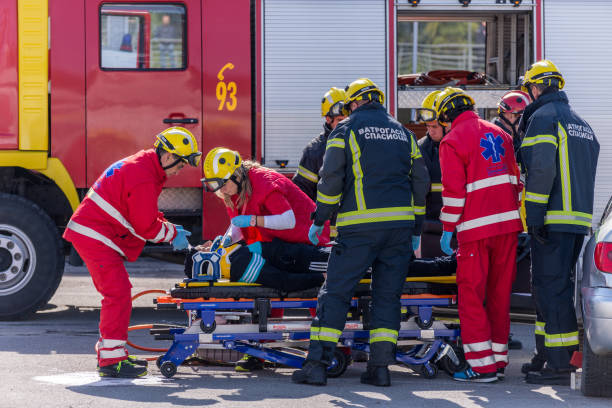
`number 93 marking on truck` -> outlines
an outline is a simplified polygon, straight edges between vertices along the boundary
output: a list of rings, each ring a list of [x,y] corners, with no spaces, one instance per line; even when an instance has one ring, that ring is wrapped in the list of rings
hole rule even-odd
[[[231,62],[226,63],[218,73],[217,77],[219,81],[216,86],[216,97],[219,102],[218,110],[221,111],[225,108],[230,111],[236,110],[237,102],[236,96],[237,90],[237,84],[233,81],[225,83],[223,73],[226,69],[231,70],[235,67]]]

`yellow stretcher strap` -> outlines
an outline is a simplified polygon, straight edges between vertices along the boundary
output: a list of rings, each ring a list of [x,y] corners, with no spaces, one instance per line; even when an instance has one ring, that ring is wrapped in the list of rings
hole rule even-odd
[[[220,280],[222,281],[210,282],[181,282],[177,285],[184,288],[187,287],[205,287],[209,286],[214,287],[214,286],[221,287],[258,287],[263,285],[254,283],[232,282]],[[406,278],[406,282],[440,283],[455,284],[456,282],[456,276],[436,276],[432,277],[412,277]],[[363,279],[359,282],[362,284],[370,284],[373,279]]]

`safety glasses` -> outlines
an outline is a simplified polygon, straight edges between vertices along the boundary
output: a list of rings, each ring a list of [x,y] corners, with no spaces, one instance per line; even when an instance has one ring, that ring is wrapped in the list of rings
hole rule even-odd
[[[417,121],[424,122],[428,122],[437,120],[437,114],[435,110],[426,108],[418,108],[416,109],[417,115]]]
[[[194,167],[198,166],[200,162],[202,153],[201,152],[197,152],[191,154],[187,156],[183,156],[175,155],[178,157],[182,160],[186,162],[188,164]]]
[[[207,192],[215,192],[222,188],[227,182],[230,179],[214,178],[202,178],[201,181],[203,185],[204,190]]]
[[[346,116],[344,106],[344,102],[342,101],[338,101],[330,107],[327,116],[334,117],[339,116],[341,115]]]

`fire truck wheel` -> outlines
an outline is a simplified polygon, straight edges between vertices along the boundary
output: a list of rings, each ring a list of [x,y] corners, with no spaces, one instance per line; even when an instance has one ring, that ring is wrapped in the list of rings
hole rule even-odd
[[[64,269],[64,260],[62,254],[62,243],[55,225],[49,216],[38,206],[25,198],[10,194],[0,193],[0,320],[12,320],[26,317],[46,304],[53,295],[59,285]]]

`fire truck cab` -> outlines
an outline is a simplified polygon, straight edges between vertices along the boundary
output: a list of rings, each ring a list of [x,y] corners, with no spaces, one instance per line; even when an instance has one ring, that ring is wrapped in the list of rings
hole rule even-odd
[[[611,28],[605,18],[611,6],[607,1],[560,2],[551,0],[291,0],[61,0],[8,0],[0,10],[0,150],[0,319],[21,318],[47,304],[60,283],[68,245],[60,238],[67,221],[90,186],[110,163],[153,145],[156,133],[174,124],[188,128],[196,137],[203,153],[221,144],[289,175],[297,168],[303,147],[321,131],[320,98],[331,86],[342,87],[359,77],[370,77],[385,92],[387,109],[420,135],[424,134],[413,113],[427,93],[446,85],[398,84],[398,75],[420,71],[419,58],[450,59],[438,43],[421,46],[416,35],[409,44],[400,35],[407,25],[416,33],[429,22],[472,22],[485,29],[481,47],[467,49],[464,61],[474,61],[472,51],[480,53],[483,74],[492,80],[485,84],[465,86],[482,114],[494,113],[500,95],[516,87],[525,68],[536,59],[551,58],[563,72],[572,105],[593,127],[603,144],[595,211],[601,213],[612,185],[609,176],[612,150],[603,137],[612,123],[608,112],[601,109],[601,100],[612,94],[610,82],[597,80],[612,58],[604,54]],[[180,178],[169,180],[157,204],[168,218],[192,230],[194,241],[215,236],[226,228],[228,220],[221,201],[201,189],[202,168],[185,169]]]

